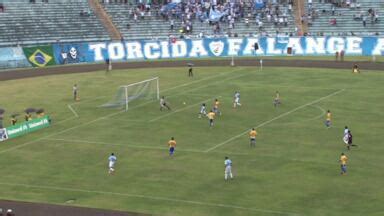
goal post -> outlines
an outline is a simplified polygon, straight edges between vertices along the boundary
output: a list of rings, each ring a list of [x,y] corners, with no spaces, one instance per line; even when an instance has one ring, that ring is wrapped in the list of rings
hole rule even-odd
[[[158,76],[153,78],[134,83],[126,85],[120,86],[117,91],[116,95],[108,102],[100,106],[102,107],[119,108],[123,108],[127,111],[131,102],[135,100],[159,100],[160,95],[159,88],[159,80]]]

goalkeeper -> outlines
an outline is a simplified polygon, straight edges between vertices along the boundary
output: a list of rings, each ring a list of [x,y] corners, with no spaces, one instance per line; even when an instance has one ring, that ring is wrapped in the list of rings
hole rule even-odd
[[[162,109],[164,108],[168,108],[166,109],[171,110],[171,108],[170,108],[165,100],[165,98],[163,95],[160,100],[160,111],[164,110]]]

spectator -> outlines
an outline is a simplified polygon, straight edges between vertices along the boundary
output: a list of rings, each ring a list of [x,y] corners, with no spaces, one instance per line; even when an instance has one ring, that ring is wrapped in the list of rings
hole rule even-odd
[[[337,25],[337,20],[334,18],[333,18],[329,21],[330,25],[335,26]]]
[[[350,7],[351,3],[351,1],[350,0],[346,0],[345,3],[347,7]]]
[[[261,31],[263,27],[263,22],[259,20],[258,25],[259,30]]]
[[[174,21],[175,20],[171,19],[170,24],[170,30],[173,31],[174,29]]]
[[[363,16],[363,26],[366,27],[366,16]]]
[[[140,12],[140,16],[141,20],[144,20],[145,13],[144,10],[141,10]]]

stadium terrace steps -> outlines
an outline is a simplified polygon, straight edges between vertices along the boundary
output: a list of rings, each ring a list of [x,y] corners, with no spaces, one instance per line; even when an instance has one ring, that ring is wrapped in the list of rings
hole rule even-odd
[[[123,35],[125,39],[136,39],[143,38],[148,39],[167,38],[171,35],[179,35],[178,31],[181,26],[181,21],[175,20],[174,30],[170,31],[170,22],[163,19],[152,11],[150,16],[146,15],[143,20],[138,18],[137,22],[129,15],[129,11],[134,9],[136,7],[126,4],[104,4],[104,8],[110,15],[113,21]],[[249,21],[250,26],[247,27],[244,20],[235,22],[235,29],[231,30],[233,34],[236,33],[240,36],[247,36],[258,33],[258,28],[255,19],[251,18]],[[276,29],[283,33],[289,33],[294,32],[295,22],[292,14],[288,14],[288,27],[274,27],[273,23],[268,23],[265,17],[262,20],[265,31],[270,35],[276,35]],[[213,33],[212,27],[207,23],[202,23],[196,19],[193,23],[193,30],[192,37],[196,37],[201,32],[205,35],[212,35]],[[227,32],[227,24],[221,24],[224,33]],[[130,26],[129,30],[127,27],[128,23]],[[282,6],[280,7],[283,9],[286,7]]]
[[[384,19],[383,15],[384,9],[384,2],[379,0],[359,0],[360,8],[346,7],[342,8],[336,7],[335,11],[335,15],[332,15],[332,3],[321,3],[317,0],[313,0],[313,8],[318,11],[319,16],[315,20],[311,26],[309,26],[309,32],[313,35],[321,32],[325,35],[330,35],[334,36],[341,35],[349,35],[353,34],[359,36],[373,35],[377,33],[382,36],[384,33]],[[371,18],[367,16],[370,8],[377,10],[379,15],[379,22],[374,24],[371,22]],[[362,20],[354,20],[354,15],[359,15],[357,14],[363,13],[367,17],[366,21],[366,25],[364,28]],[[336,18],[337,23],[335,26],[329,25],[330,19]],[[306,3],[307,12],[309,11],[307,1]]]
[[[41,3],[40,1],[33,4],[18,0],[19,1],[4,1],[5,13],[0,13],[0,46],[6,46],[18,44],[50,43],[59,41],[63,42],[78,41],[97,41],[110,39],[105,30],[93,13],[91,12],[89,16],[80,16],[80,11],[89,11],[90,9],[86,0],[70,0],[58,1],[50,0],[49,3]]]

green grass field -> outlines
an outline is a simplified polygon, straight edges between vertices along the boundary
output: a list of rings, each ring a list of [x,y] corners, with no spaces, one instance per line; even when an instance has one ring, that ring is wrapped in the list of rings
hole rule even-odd
[[[52,76],[2,82],[0,86],[0,106],[5,109],[5,125],[9,125],[8,118],[11,113],[19,112],[27,107],[43,107],[53,120],[51,127],[19,138],[0,143],[1,178],[0,183],[0,199],[31,201],[81,206],[122,210],[162,215],[184,215],[188,216],[215,215],[304,215],[314,216],[349,215],[384,215],[384,156],[384,147],[379,132],[384,128],[383,73],[371,71],[357,75],[351,74],[349,67],[345,70],[289,68],[264,68],[262,72],[258,68],[236,67],[195,68],[195,78],[186,77],[186,68],[139,69],[133,70],[113,71],[111,76],[105,76],[104,72]],[[114,95],[119,85],[128,84],[146,79],[159,75],[161,95],[167,96],[173,110],[160,112],[158,102],[133,101],[128,112],[117,109],[97,108]],[[211,130],[208,126],[208,120],[197,118],[200,103],[205,102],[210,106],[215,97],[220,97],[222,116],[216,117],[216,124]],[[344,125],[349,126],[354,136],[354,143],[359,146],[347,152],[342,140]],[[229,156],[234,163],[235,179],[229,182],[224,181],[224,156]],[[349,158],[348,175],[340,177],[338,160],[341,152],[346,152]],[[79,117],[75,117],[67,105],[73,103],[71,93],[74,82],[79,84],[81,101],[72,105]],[[107,172],[107,158],[111,152],[117,153],[116,175],[110,176]],[[258,135],[256,148],[250,148],[247,133],[251,127],[257,127]],[[166,144],[172,135],[178,142],[174,158],[169,158]],[[240,90],[242,107],[235,109],[231,108],[234,90]],[[329,130],[324,127],[325,113],[329,108],[333,114],[333,125]],[[280,91],[283,105],[274,109],[272,102],[276,90]]]

